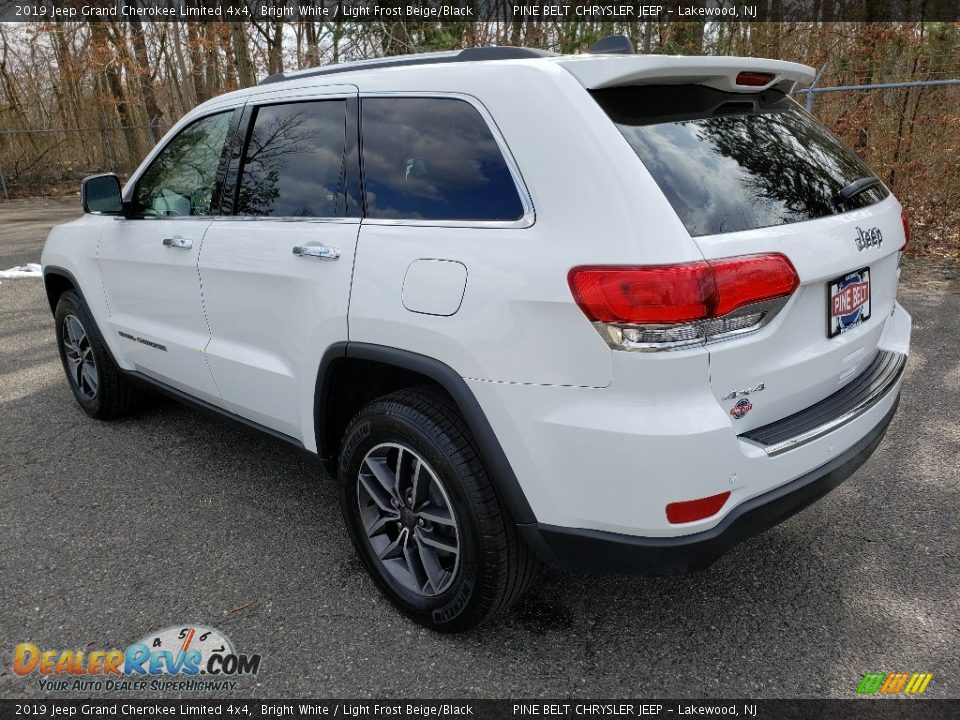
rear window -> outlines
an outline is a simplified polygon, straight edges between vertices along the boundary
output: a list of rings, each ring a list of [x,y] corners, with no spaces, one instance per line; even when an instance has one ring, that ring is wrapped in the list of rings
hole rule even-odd
[[[834,202],[837,192],[852,182],[873,174],[848,148],[794,101],[776,90],[755,94],[728,93],[701,86],[645,86],[598,90],[591,93],[619,129],[662,190],[692,237],[740,231],[809,220],[868,206],[885,198],[889,192],[880,184],[842,203]]]
[[[496,140],[479,112],[464,100],[445,98],[364,98],[361,105],[363,166],[367,215],[372,218],[438,220],[513,221],[523,216],[523,208],[515,182]]]

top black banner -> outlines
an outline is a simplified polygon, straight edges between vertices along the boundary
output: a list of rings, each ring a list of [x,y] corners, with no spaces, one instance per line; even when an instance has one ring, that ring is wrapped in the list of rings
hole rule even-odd
[[[652,4],[616,0],[374,0],[0,0],[0,22],[62,22],[136,20],[143,21],[238,22],[269,21],[335,23],[376,22],[558,22],[599,21],[625,24],[652,22],[861,22],[926,21],[956,22],[960,16],[960,3],[956,0],[764,0],[760,2],[737,2],[730,0],[690,0]]]

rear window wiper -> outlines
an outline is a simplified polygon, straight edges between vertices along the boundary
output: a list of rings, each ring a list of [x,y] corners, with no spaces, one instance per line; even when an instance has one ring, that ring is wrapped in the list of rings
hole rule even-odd
[[[869,189],[878,186],[881,181],[876,177],[872,176],[858,179],[841,188],[835,195],[833,199],[835,204],[841,204],[847,202],[856,196]]]

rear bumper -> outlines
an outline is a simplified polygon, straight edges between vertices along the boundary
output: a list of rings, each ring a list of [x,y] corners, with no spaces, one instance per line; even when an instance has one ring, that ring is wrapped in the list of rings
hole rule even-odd
[[[537,523],[517,526],[530,547],[548,564],[557,569],[591,573],[655,575],[673,575],[706,568],[736,544],[782,522],[825,495],[849,477],[869,458],[881,441],[899,403],[899,394],[880,422],[853,446],[827,463],[784,485],[745,501],[734,508],[716,525],[708,530],[693,534],[673,537],[639,537],[595,530],[565,528]]]
[[[774,457],[819,439],[855,420],[881,401],[900,381],[905,368],[907,356],[900,353],[880,350],[867,369],[854,380],[837,392],[821,401],[788,417],[744,433],[740,437],[757,443],[769,457]]]

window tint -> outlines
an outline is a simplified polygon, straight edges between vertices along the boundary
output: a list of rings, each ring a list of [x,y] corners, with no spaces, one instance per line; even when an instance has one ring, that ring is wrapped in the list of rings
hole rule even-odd
[[[723,233],[804,221],[871,205],[887,196],[887,190],[879,185],[839,205],[833,201],[838,190],[873,173],[844,145],[795,102],[775,90],[755,95],[727,93],[700,86],[647,86],[594,91],[593,96],[612,119],[664,193],[688,231],[694,236]]]
[[[366,209],[368,217],[441,220],[516,220],[523,216],[523,208],[514,181],[497,143],[479,112],[464,100],[437,98],[368,98],[362,100],[362,144]]]
[[[157,156],[139,180],[135,195],[136,213],[145,216],[201,216],[209,214],[220,161],[229,129],[232,114],[232,110],[198,120],[180,132]]]
[[[243,160],[236,213],[242,215],[285,217],[331,217],[338,214],[338,196],[342,178],[346,120],[344,100],[329,100],[260,107],[256,113]]]

